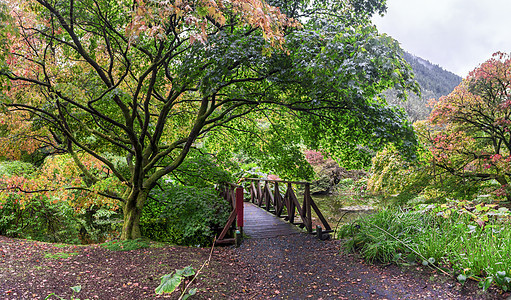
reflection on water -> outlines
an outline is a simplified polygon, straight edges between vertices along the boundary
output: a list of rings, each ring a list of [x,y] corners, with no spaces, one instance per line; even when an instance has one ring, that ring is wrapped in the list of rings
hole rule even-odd
[[[366,200],[355,194],[340,194],[336,195],[313,195],[312,198],[317,205],[321,212],[327,220],[330,226],[334,229],[338,226],[349,223],[363,216],[373,212],[374,208],[368,205]],[[315,217],[314,210],[313,212],[313,217]]]

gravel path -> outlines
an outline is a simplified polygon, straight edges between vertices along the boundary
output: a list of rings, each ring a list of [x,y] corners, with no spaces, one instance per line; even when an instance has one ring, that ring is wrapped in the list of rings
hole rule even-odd
[[[352,254],[339,254],[340,241],[320,241],[313,236],[304,234],[299,234],[269,239],[247,239],[235,252],[238,261],[246,271],[244,275],[247,285],[247,295],[244,299],[402,299],[505,299],[507,295],[501,295],[494,288],[485,293],[478,289],[476,282],[471,282],[464,286],[451,279],[421,267],[410,267],[405,270],[393,265],[387,266],[369,265]]]
[[[290,236],[267,239],[246,239],[240,248],[228,247],[216,247],[209,265],[193,285],[199,291],[194,299],[301,299],[505,299],[509,294],[500,295],[495,288],[483,294],[474,281],[463,287],[452,279],[418,267],[404,269],[394,266],[380,266],[366,264],[354,254],[339,254],[340,241],[319,241],[313,236],[305,234],[295,234]],[[68,300],[72,294],[69,287],[81,284],[83,289],[77,296],[82,299],[123,300],[153,299],[158,298],[177,299],[177,294],[158,296],[154,292],[161,276],[188,265],[198,268],[209,258],[210,248],[201,248],[168,246],[121,252],[110,251],[98,245],[82,246],[62,245],[8,238],[0,236],[0,300],[22,299],[41,300],[53,292]]]

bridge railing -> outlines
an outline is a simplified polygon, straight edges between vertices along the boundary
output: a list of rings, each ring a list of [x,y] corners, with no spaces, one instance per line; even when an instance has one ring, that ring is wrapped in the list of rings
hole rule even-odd
[[[251,202],[275,214],[276,216],[281,217],[293,224],[303,226],[309,233],[313,233],[312,210],[314,210],[323,227],[317,226],[316,232],[320,238],[324,239],[323,233],[331,233],[332,229],[314,201],[311,196],[310,187],[310,182],[275,180],[256,178],[245,178],[249,183],[249,187]],[[300,202],[292,185],[303,187],[303,198],[300,204]],[[296,213],[302,222],[295,222]]]
[[[238,243],[242,235],[243,227],[243,217],[244,211],[243,200],[244,196],[243,187],[237,184],[227,183],[222,189],[221,194],[226,201],[230,204],[231,212],[227,222],[220,234],[217,238],[216,241],[217,244],[228,243]],[[226,238],[229,230],[234,229],[235,225],[234,221],[236,221],[236,225],[238,230],[234,232],[234,238]]]

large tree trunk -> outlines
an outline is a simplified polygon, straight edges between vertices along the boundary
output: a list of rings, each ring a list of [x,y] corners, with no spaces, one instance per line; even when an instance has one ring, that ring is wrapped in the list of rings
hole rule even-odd
[[[141,237],[140,226],[140,220],[143,206],[146,200],[148,195],[148,191],[140,191],[138,192],[132,192],[128,198],[123,208],[124,219],[123,226],[121,234],[121,240],[125,240],[136,239]]]

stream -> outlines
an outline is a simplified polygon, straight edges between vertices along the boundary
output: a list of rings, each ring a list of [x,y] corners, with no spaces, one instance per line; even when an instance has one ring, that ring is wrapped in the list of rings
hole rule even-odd
[[[342,193],[341,194],[331,195],[313,195],[312,198],[317,205],[321,212],[327,220],[330,226],[334,229],[338,226],[349,223],[365,215],[372,213],[374,210],[373,206],[366,205],[367,200],[363,199],[356,195],[350,194],[349,195]],[[313,210],[313,219],[317,218]]]

